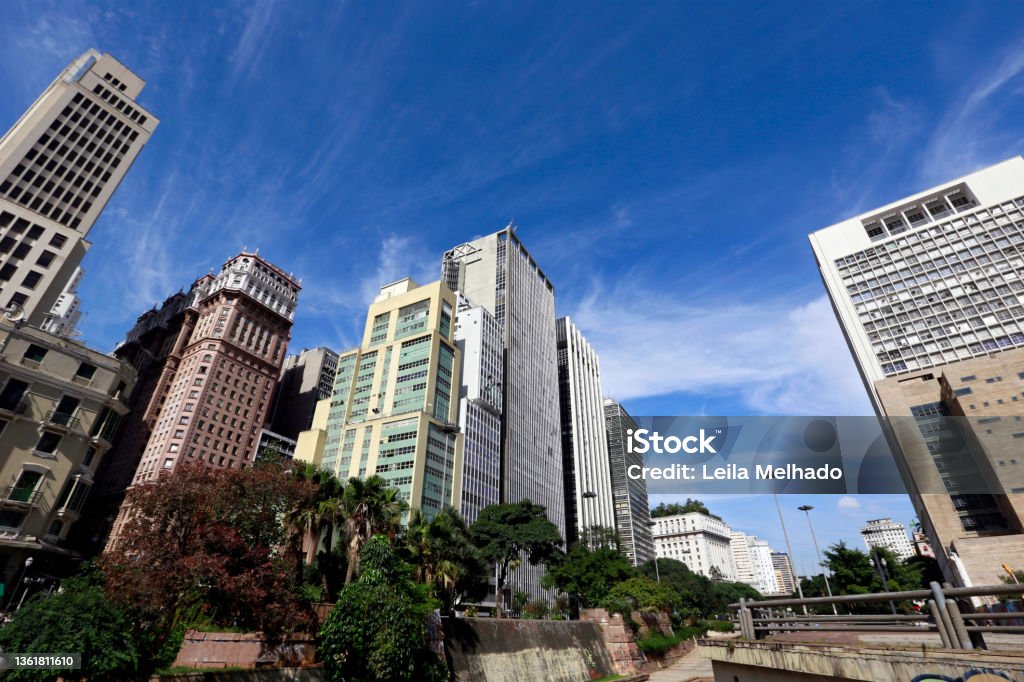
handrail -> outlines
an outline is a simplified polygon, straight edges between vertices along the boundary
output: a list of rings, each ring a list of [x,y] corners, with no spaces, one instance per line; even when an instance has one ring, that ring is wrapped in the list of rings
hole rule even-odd
[[[925,600],[934,595],[931,590],[913,590],[909,591],[858,594],[854,595],[836,595],[829,597],[790,598],[775,600],[745,601],[747,608],[772,608],[784,606],[823,605],[855,603],[872,603],[911,600]],[[1024,585],[1005,584],[999,585],[952,588],[943,588],[943,593],[949,597],[998,596],[1013,594],[1024,594]],[[727,608],[735,610],[742,606],[738,603],[730,603]]]

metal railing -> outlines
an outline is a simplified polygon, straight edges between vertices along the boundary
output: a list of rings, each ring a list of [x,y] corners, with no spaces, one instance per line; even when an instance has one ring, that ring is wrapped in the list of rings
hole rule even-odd
[[[944,647],[954,649],[986,648],[981,633],[1024,634],[1024,612],[983,612],[976,610],[971,597],[1023,596],[1024,585],[1001,585],[952,588],[932,581],[928,590],[920,590],[806,598],[790,598],[756,601],[742,599],[728,608],[737,612],[736,620],[742,636],[748,639],[761,639],[773,633],[800,632],[804,633],[847,631],[915,634],[924,631],[937,633]],[[862,605],[888,603],[892,614],[870,614],[818,615],[807,612],[807,607],[836,605],[854,608]],[[920,613],[898,613],[895,604],[907,601],[925,601],[927,607]],[[794,607],[804,610],[800,615],[792,611]]]

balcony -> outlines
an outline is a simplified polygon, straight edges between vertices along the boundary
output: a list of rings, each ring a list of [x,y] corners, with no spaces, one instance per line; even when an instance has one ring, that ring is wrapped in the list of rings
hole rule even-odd
[[[80,420],[67,413],[62,413],[54,411],[50,411],[43,420],[45,424],[65,427],[68,431],[81,431]]]
[[[0,498],[0,504],[7,506],[24,507],[35,506],[41,491],[35,488],[12,486],[8,486],[3,489],[2,498]]]
[[[0,403],[0,412],[6,412],[15,415],[23,415],[28,411],[29,405],[29,401],[26,399],[22,399],[17,402],[10,402]]]

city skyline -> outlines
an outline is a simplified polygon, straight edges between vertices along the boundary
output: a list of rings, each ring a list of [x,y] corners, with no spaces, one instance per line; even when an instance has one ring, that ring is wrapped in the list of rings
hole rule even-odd
[[[572,315],[601,356],[607,394],[623,401],[633,414],[804,412],[865,413],[870,408],[814,273],[813,258],[803,242],[805,232],[1020,152],[1006,114],[1015,102],[1024,61],[1013,37],[991,40],[996,18],[954,7],[946,16],[963,21],[956,41],[938,46],[938,28],[917,38],[924,49],[893,71],[877,49],[914,15],[907,7],[887,17],[855,48],[843,42],[846,66],[864,52],[876,56],[843,85],[862,100],[842,114],[833,106],[809,127],[768,132],[721,113],[749,102],[714,84],[703,115],[684,119],[663,154],[654,153],[655,134],[643,134],[645,104],[660,115],[684,115],[688,91],[659,104],[627,83],[627,74],[671,54],[642,52],[645,39],[675,37],[663,6],[628,22],[625,37],[586,59],[580,42],[620,24],[607,8],[587,23],[565,14],[552,17],[553,26],[577,29],[539,56],[547,34],[520,28],[507,37],[535,50],[496,65],[509,82],[560,56],[580,79],[568,101],[530,131],[526,105],[514,99],[506,120],[492,109],[502,91],[479,87],[480,70],[457,75],[458,96],[482,122],[507,123],[518,144],[471,127],[493,160],[460,144],[450,155],[436,155],[438,142],[464,122],[446,117],[422,132],[426,142],[410,141],[417,111],[431,111],[432,100],[410,84],[411,73],[389,78],[388,67],[409,54],[388,42],[378,53],[346,32],[350,22],[380,27],[383,18],[367,8],[326,13],[322,30],[345,38],[358,64],[332,76],[373,91],[369,106],[388,112],[389,93],[408,93],[404,110],[371,122],[366,110],[325,93],[328,82],[313,78],[317,94],[298,97],[299,111],[308,113],[324,99],[332,115],[308,121],[327,130],[352,114],[392,167],[374,164],[353,183],[362,189],[404,179],[400,195],[376,189],[367,204],[345,205],[331,181],[370,156],[350,135],[321,147],[305,147],[291,134],[263,143],[283,114],[256,95],[257,88],[285,88],[290,74],[326,65],[325,52],[278,62],[289,28],[315,29],[286,8],[267,2],[243,17],[212,17],[228,37],[221,46],[161,16],[94,22],[96,11],[12,11],[5,57],[11,69],[0,74],[12,95],[0,105],[2,123],[13,122],[72,56],[91,46],[109,50],[148,78],[141,105],[161,113],[162,127],[97,226],[82,288],[85,339],[110,349],[139,314],[232,253],[257,246],[305,281],[292,348],[327,345],[339,351],[355,345],[361,316],[375,287],[408,274],[426,282],[436,278],[436,257],[448,246],[491,232],[515,216],[525,242],[559,288],[558,315]],[[798,17],[803,49],[823,51],[834,23],[868,21],[849,9]],[[411,9],[390,33],[396,45],[407,38],[422,52],[426,32],[454,30],[444,16],[417,17]],[[704,117],[725,124],[736,150],[684,145],[679,130],[705,130]],[[759,92],[758,115],[769,123],[804,116],[798,104]],[[587,158],[595,170],[584,173],[570,160],[590,143],[632,141],[629,153]],[[365,233],[371,245],[345,277],[336,273],[349,230]],[[437,177],[395,175],[398,163],[432,151],[442,163]],[[821,77],[792,66],[773,87],[812,91]],[[597,67],[612,68],[610,108],[587,96]],[[751,51],[785,63],[784,33],[773,33]],[[125,272],[137,281],[123,305],[102,295]],[[655,73],[671,82],[683,81],[689,62],[668,58]],[[294,215],[283,215],[273,201],[295,191],[286,174],[303,183]],[[944,67],[971,52],[970,73],[956,81],[942,75]],[[173,71],[170,49],[196,38],[197,51]],[[652,159],[609,192],[611,179],[647,153]],[[219,86],[235,85],[252,109],[238,112]],[[215,172],[249,162],[253,165],[229,187]],[[785,144],[803,140],[824,150],[793,159]],[[574,120],[583,128],[563,143],[544,138]],[[639,191],[659,164],[674,180]],[[333,248],[292,247],[308,230]],[[474,61],[492,35],[485,31],[465,46]],[[746,58],[734,65],[752,86],[759,72]],[[658,310],[635,310],[626,302],[658,296]],[[977,132],[969,143],[940,156],[966,128]],[[382,81],[371,89],[356,73],[368,64]],[[474,9],[464,21],[495,30],[494,23]],[[765,254],[796,265],[780,269],[758,263]],[[747,515],[764,517],[764,500],[754,500]],[[487,180],[461,187],[473,167]],[[806,187],[817,177],[829,178],[826,191]],[[706,9],[711,25],[725,26],[726,18]],[[160,24],[162,31],[140,30],[133,22]],[[908,520],[896,502],[883,512]],[[764,8],[755,19],[771,24],[773,10]],[[678,181],[703,163],[712,169]],[[536,107],[538,94],[515,93]],[[662,377],[635,362],[646,357]],[[25,42],[41,37],[42,55]],[[537,88],[550,96],[555,85],[549,80]],[[731,203],[737,188],[751,201]],[[549,182],[522,181],[528,171]],[[857,539],[858,517],[845,537]],[[572,254],[561,247],[565,238],[578,248]],[[411,28],[425,18],[423,34]]]

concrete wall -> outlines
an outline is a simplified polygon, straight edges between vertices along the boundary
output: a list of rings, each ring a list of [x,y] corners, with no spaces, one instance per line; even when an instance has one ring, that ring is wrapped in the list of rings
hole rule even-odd
[[[259,665],[307,665],[313,663],[314,651],[311,641],[289,641],[282,646],[269,649],[259,633],[209,633],[190,630],[186,633],[183,644],[174,662],[174,666],[181,666],[198,668],[243,667],[255,667]]]
[[[580,682],[616,673],[598,626],[593,622],[463,618],[444,618],[445,648],[457,682],[516,682],[520,680],[543,680],[547,682]]]

